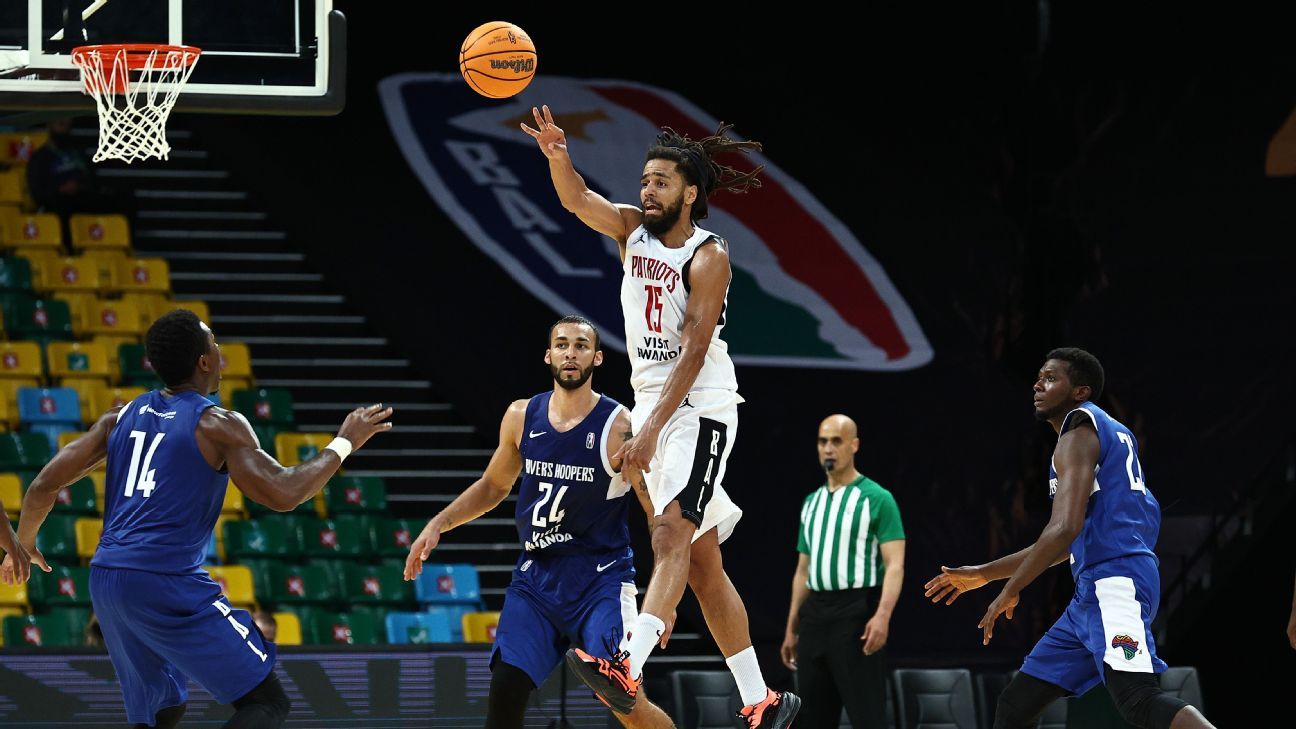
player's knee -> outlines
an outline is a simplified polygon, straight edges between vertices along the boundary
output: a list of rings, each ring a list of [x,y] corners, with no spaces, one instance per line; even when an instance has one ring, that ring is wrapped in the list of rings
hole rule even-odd
[[[1020,671],[1009,683],[999,697],[996,707],[993,729],[1034,729],[1043,710],[1052,702],[1066,693],[1062,688]]]
[[[673,557],[677,558],[687,552],[695,528],[692,523],[682,517],[677,508],[672,508],[656,518],[652,532],[652,545],[655,558],[661,560]]]
[[[1164,693],[1155,674],[1117,671],[1105,666],[1106,685],[1121,716],[1130,724],[1148,729],[1168,729],[1175,715],[1188,704],[1180,699]]]

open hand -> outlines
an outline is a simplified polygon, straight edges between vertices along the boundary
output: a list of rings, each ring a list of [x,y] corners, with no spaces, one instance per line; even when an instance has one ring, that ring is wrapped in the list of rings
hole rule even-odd
[[[535,139],[541,151],[550,159],[560,159],[567,156],[567,146],[564,131],[554,123],[549,107],[545,105],[542,112],[534,107],[532,109],[537,128],[533,129],[524,123],[520,124],[522,131]]]

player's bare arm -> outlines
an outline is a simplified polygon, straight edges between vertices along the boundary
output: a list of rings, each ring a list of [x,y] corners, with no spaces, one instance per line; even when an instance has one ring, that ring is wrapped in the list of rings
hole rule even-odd
[[[699,246],[692,260],[688,277],[690,293],[681,324],[681,352],[664,385],[662,393],[640,433],[624,447],[620,455],[632,466],[647,471],[656,449],[658,436],[691,389],[704,364],[713,335],[724,307],[724,302],[731,276],[731,269],[727,249],[720,239],[715,238]]]
[[[1067,553],[1069,546],[1082,531],[1087,503],[1092,491],[1093,477],[1099,458],[1100,446],[1096,429],[1090,421],[1082,420],[1060,436],[1054,455],[1054,464],[1058,480],[1049,522],[978,625],[983,631],[983,644],[988,644],[992,637],[994,623],[1000,613],[1011,619],[1020,591]]]
[[[314,496],[337,471],[343,461],[338,453],[328,448],[301,464],[287,468],[263,450],[247,419],[240,413],[212,407],[206,410],[200,419],[195,434],[199,449],[213,468],[227,467],[232,482],[249,498],[276,511],[289,511]],[[353,450],[362,447],[372,435],[391,429],[392,423],[386,420],[393,410],[376,404],[354,410],[347,416],[338,432],[338,437],[349,441]]]
[[[522,470],[520,445],[528,400],[522,399],[511,403],[501,421],[499,442],[483,475],[427,523],[412,544],[405,565],[404,576],[407,581],[415,579],[422,571],[424,563],[438,544],[441,534],[471,521],[494,509],[508,497]]]
[[[982,565],[954,567],[941,566],[942,573],[925,583],[925,595],[935,603],[944,599],[946,605],[950,605],[963,594],[979,588],[990,582],[1010,578],[1033,548],[1028,547],[1017,552]],[[1052,567],[1067,561],[1069,554],[1065,550],[1052,561]]]
[[[642,223],[642,210],[631,205],[613,204],[601,195],[589,189],[582,177],[576,171],[568,153],[565,134],[554,122],[550,108],[546,105],[540,109],[532,108],[536,124],[536,129],[520,123],[522,131],[535,139],[541,151],[549,161],[552,180],[561,202],[565,209],[574,214],[589,227],[614,239],[617,243],[623,260],[628,235]]]
[[[105,460],[107,453],[108,437],[117,421],[119,407],[109,410],[97,420],[87,433],[60,449],[32,481],[24,498],[17,534],[18,541],[32,562],[36,563],[46,572],[50,571],[43,556],[35,547],[37,533],[54,505],[59,491],[82,478]],[[25,582],[29,569],[29,565],[17,565],[17,552],[7,556],[0,570],[6,582],[16,582],[19,576]]]

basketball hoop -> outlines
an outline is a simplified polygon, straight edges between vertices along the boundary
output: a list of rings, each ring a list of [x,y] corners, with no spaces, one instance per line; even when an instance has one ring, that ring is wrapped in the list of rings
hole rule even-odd
[[[170,149],[165,134],[166,122],[182,88],[192,72],[201,51],[197,47],[154,44],[113,44],[82,46],[72,49],[72,60],[82,71],[83,91],[96,99],[100,130],[97,150],[92,160],[120,159],[128,163],[151,158],[167,159]]]

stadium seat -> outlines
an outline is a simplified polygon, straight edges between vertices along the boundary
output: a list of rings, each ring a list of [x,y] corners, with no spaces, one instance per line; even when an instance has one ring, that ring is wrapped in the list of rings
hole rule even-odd
[[[290,429],[294,423],[293,400],[289,390],[276,388],[272,389],[259,388],[261,389],[241,389],[233,391],[231,401],[232,409],[237,410],[254,423],[262,423]]]
[[[286,520],[279,516],[267,516],[249,521],[229,521],[223,525],[225,550],[229,559],[240,559],[246,557],[262,557],[295,558],[302,555],[302,538],[299,524],[292,520]]]
[[[732,675],[729,671],[701,671],[679,670],[671,673],[671,681],[675,712],[674,721],[678,727],[693,727],[697,729],[728,729],[734,726],[734,714],[743,705]]]
[[[133,301],[123,300],[99,300],[89,302],[85,310],[84,325],[80,333],[86,335],[140,336],[144,331],[138,306]]]
[[[18,206],[26,204],[25,183],[25,168],[17,167],[0,170],[0,204],[9,209],[17,210]],[[9,239],[8,226],[7,222],[9,215],[0,216],[0,244],[7,245]]]
[[[18,392],[19,417],[24,427],[31,432],[43,435],[47,438],[51,454],[57,449],[59,433],[80,430],[81,415],[79,402],[75,390],[68,388],[21,388]]]
[[[330,433],[310,433],[280,432],[274,438],[275,451],[280,462],[286,466],[298,465],[312,458],[320,452],[335,437]]]
[[[170,293],[169,266],[164,258],[128,258],[120,261],[115,270],[115,275],[111,285],[112,290],[124,292],[149,292]]]
[[[4,307],[5,321],[5,329],[9,336],[19,339],[45,341],[73,339],[70,309],[66,302],[50,299],[35,299],[24,297],[13,301]]]
[[[18,377],[28,380],[41,378],[44,374],[42,362],[40,345],[35,342],[17,341],[0,342],[0,376],[5,378]]]
[[[69,219],[72,248],[78,250],[105,249],[126,251],[131,247],[131,241],[129,227],[126,217],[122,215],[106,215],[72,214]]]
[[[139,314],[140,332],[146,332],[156,318],[155,308],[167,301],[165,294],[150,292],[128,293],[121,296],[121,301],[128,301],[134,304]]]
[[[94,396],[96,392],[107,387],[103,382],[92,379],[79,379],[73,378],[60,385],[72,389],[77,392],[81,416],[81,422],[88,425],[96,419],[93,403]],[[66,444],[60,440],[60,447]]]
[[[1189,666],[1174,666],[1159,675],[1160,686],[1163,691],[1188,703],[1200,711],[1205,712],[1200,681],[1197,668]]]
[[[29,433],[0,433],[0,471],[35,471],[44,466],[51,456],[49,440],[41,434]]]
[[[210,566],[207,570],[213,581],[217,583],[231,605],[248,608],[257,602],[257,594],[254,589],[252,572],[248,567],[241,565],[227,565],[225,566]]]
[[[114,274],[119,262],[127,258],[127,251],[116,249],[89,249],[81,252],[81,258],[92,263],[98,269],[101,283],[106,291],[110,287]]]
[[[24,609],[29,606],[28,593],[30,582],[12,586],[7,585],[0,581],[0,608],[9,607],[15,607]]]
[[[51,513],[46,519],[37,535],[36,546],[47,559],[57,559],[65,563],[78,564],[77,543],[77,520],[81,517]]]
[[[375,546],[379,556],[404,559],[408,554],[413,541],[426,523],[418,520],[378,518],[374,527]]]
[[[899,699],[897,715],[901,729],[977,729],[977,724],[971,672],[966,669],[895,669],[893,676]]]
[[[387,511],[386,483],[380,477],[368,477],[337,475],[330,479],[324,488],[325,502],[329,514],[373,512],[380,513]]]
[[[152,384],[160,381],[147,357],[146,345],[132,343],[128,344],[122,344],[118,347],[119,357],[119,365],[123,383],[131,385],[148,387]]]
[[[5,218],[2,229],[5,237],[3,244],[10,247],[57,249],[62,246],[62,233],[60,220],[57,215],[50,213],[26,214],[7,209],[3,213]],[[0,195],[0,201],[5,197]]]
[[[228,484],[222,506],[222,514],[241,514],[246,511],[243,493],[231,482]]]
[[[249,378],[253,376],[252,371],[250,350],[246,344],[235,342],[221,344],[220,348],[221,358],[222,377],[235,378]]]
[[[266,599],[275,604],[336,604],[339,600],[336,581],[327,569],[318,564],[300,565],[269,564],[265,566],[267,575],[263,580],[270,591]]]
[[[352,564],[346,564],[342,566],[343,590],[342,595],[350,604],[368,603],[407,606],[413,603],[413,585],[403,579],[403,568],[394,566],[379,566]]]
[[[481,599],[478,574],[471,564],[441,564],[427,563],[415,582],[416,599],[423,604],[467,604],[480,606]]]
[[[366,557],[373,553],[372,535],[368,521],[358,517],[329,519],[307,519],[303,527],[304,550],[307,556],[317,558],[345,557],[350,558]]]
[[[339,613],[323,611],[310,611],[306,620],[306,631],[312,644],[373,644],[377,642],[377,631],[371,617],[365,612]]]
[[[15,256],[0,258],[0,291],[18,291],[25,292],[31,290],[33,281],[32,271],[30,262],[24,258]]]
[[[28,585],[28,597],[33,607],[40,609],[52,607],[90,606],[89,576],[90,568],[78,566],[52,565],[52,572],[47,574],[34,569],[40,574],[34,574]]]
[[[90,516],[100,513],[97,506],[94,482],[89,477],[84,477],[58,492],[53,510],[54,513]]]
[[[387,644],[409,644],[447,643],[452,641],[452,636],[447,615],[443,613],[413,612],[390,612],[385,617],[385,623]]]
[[[50,265],[42,265],[40,278],[33,282],[35,292],[83,292],[94,293],[107,288],[100,278],[100,270],[96,261],[79,257],[65,257]]]
[[[0,625],[2,625],[4,619],[11,616],[20,617],[27,614],[24,608],[0,605]],[[0,648],[4,647],[4,637],[3,630],[0,628]],[[6,586],[0,583],[0,593]]]
[[[16,248],[11,251],[11,255],[28,261],[31,272],[31,280],[33,285],[42,280],[44,269],[57,264],[65,255],[60,248]]]
[[[108,357],[102,346],[89,342],[51,342],[47,348],[47,353],[50,376],[55,383],[61,385],[65,379],[92,379],[108,383],[114,376],[109,370]]]
[[[127,387],[113,388],[102,388],[92,393],[93,414],[95,419],[112,408],[125,405],[149,391],[142,387]]]
[[[102,535],[103,519],[82,517],[77,519],[75,523],[76,543],[77,556],[87,559],[92,557],[99,544]]]
[[[302,627],[299,617],[295,614],[290,612],[274,612],[273,616],[276,622],[276,636],[273,642],[279,645],[297,646],[302,644],[303,640]]]
[[[16,520],[20,511],[24,493],[22,482],[15,473],[0,473],[0,503],[4,504],[6,515],[12,520]]]
[[[6,647],[73,647],[81,645],[84,639],[83,631],[77,631],[68,619],[62,615],[55,614],[39,615],[12,616],[4,618],[3,629]]]
[[[40,387],[40,379],[33,377],[7,378],[0,376],[0,399],[4,404],[0,408],[0,425],[6,426],[10,429],[16,429],[20,424],[17,400],[18,390],[25,387]]]
[[[465,643],[494,643],[500,616],[499,612],[474,611],[464,614],[461,619],[464,638]]]
[[[0,160],[6,167],[17,166],[21,170],[29,161],[34,151],[47,143],[49,137],[48,133],[28,130],[13,131],[0,134]]]

